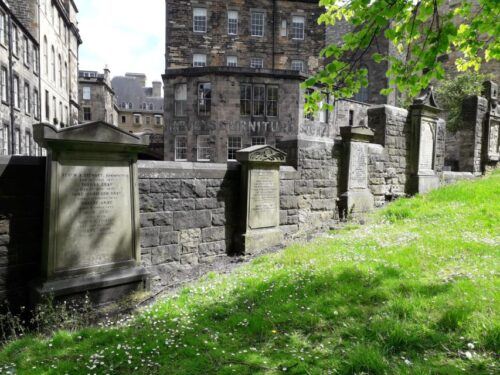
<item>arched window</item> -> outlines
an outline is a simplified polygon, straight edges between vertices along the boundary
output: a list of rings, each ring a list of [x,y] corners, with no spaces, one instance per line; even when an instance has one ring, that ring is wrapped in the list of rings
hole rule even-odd
[[[67,62],[65,62],[64,73],[64,87],[66,91],[68,88],[68,67]]]
[[[48,56],[48,45],[47,38],[48,37],[44,36],[44,44],[43,48],[44,58],[44,72],[47,77],[48,75],[48,69],[49,65]]]
[[[360,102],[367,103],[369,99],[369,93],[370,77],[368,68],[365,66],[361,66],[361,69],[365,69],[367,70],[367,74],[368,84],[365,88],[363,85],[360,89],[360,91],[356,94],[354,98],[355,100]]]
[[[151,110],[153,110],[153,105],[151,102],[149,105],[149,110],[153,111]]]
[[[52,75],[52,79],[55,83],[56,81],[56,64],[55,51],[54,46],[52,46],[51,51],[51,61]]]

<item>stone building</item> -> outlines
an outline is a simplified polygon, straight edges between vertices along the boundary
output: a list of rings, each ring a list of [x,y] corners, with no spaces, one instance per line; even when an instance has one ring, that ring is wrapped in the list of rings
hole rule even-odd
[[[93,71],[79,71],[79,102],[80,108],[79,123],[102,121],[117,126],[118,122],[118,107],[117,109],[115,94],[111,86],[110,70],[106,67],[103,74]]]
[[[41,86],[42,120],[56,125],[62,128],[68,126],[77,124],[79,112],[78,97],[78,49],[82,41],[79,34],[77,23],[77,16],[78,10],[73,0],[39,0],[39,34],[41,50],[40,64],[41,68]]]
[[[298,137],[299,130],[307,120],[303,116],[303,94],[300,89],[300,82],[323,65],[318,55],[324,46],[324,28],[316,24],[321,11],[316,1],[279,1],[261,0],[245,1],[197,1],[181,2],[166,0],[166,18],[166,72],[164,76],[165,96],[165,159],[176,160],[224,162],[235,159],[235,151],[249,145],[270,144],[283,148]],[[329,131],[329,115],[325,112],[318,115],[318,129],[309,131],[320,132]]]
[[[163,117],[164,105],[162,95],[162,84],[158,81],[153,81],[153,87],[146,87],[146,75],[138,73],[126,73],[126,75],[114,77],[111,82],[112,88],[116,95],[116,100],[118,108],[118,126],[125,131],[136,133],[163,134]]]
[[[34,144],[33,137],[33,130],[32,125],[40,120],[40,102],[39,79],[40,66],[39,57],[39,44],[32,24],[27,25],[20,20],[29,19],[32,10],[27,3],[23,3],[0,1],[0,94],[1,98],[0,109],[1,120],[0,125],[0,155],[20,154],[27,155],[41,155],[41,149]],[[23,7],[17,7],[12,5],[23,5]]]

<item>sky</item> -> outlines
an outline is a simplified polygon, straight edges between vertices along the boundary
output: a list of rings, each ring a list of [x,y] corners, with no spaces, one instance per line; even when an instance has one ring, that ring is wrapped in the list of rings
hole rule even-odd
[[[80,32],[83,43],[80,47],[79,65],[81,70],[95,70],[102,72],[105,66],[109,67],[112,76],[123,75],[127,72],[145,73],[149,84],[154,80],[160,80],[165,68],[164,56],[165,46],[165,0],[103,0],[76,0],[75,2],[79,10],[78,19]]]

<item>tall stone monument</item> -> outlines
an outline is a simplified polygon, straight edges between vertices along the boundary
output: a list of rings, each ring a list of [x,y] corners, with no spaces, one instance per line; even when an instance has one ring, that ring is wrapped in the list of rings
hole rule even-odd
[[[34,301],[49,294],[56,298],[63,298],[88,292],[96,304],[118,298],[129,291],[149,287],[149,277],[140,264],[138,175],[137,177],[137,154],[147,148],[148,141],[102,122],[95,122],[59,130],[49,124],[38,124],[34,126],[34,137],[39,144],[48,150],[47,162],[44,223],[44,239],[42,259],[42,279],[32,287]]]
[[[280,222],[280,182],[279,173],[280,165],[286,161],[286,153],[267,145],[261,145],[251,147],[238,151],[236,158],[241,164],[241,221],[240,225],[241,229],[236,240],[240,250],[246,254],[254,254],[264,249],[279,245],[283,242],[283,235],[279,228]]]
[[[500,160],[500,106],[498,102],[498,84],[491,81],[487,81],[483,83],[484,90],[484,94],[488,102],[487,116],[486,116],[484,132],[485,136],[484,138],[486,143],[483,148],[485,151],[485,164],[484,169],[488,169],[488,167],[495,167]]]
[[[439,115],[442,111],[437,105],[433,92],[432,87],[428,89],[423,90],[410,107],[411,125],[410,173],[410,193],[425,193],[439,187],[439,178],[436,172],[436,154],[437,144]]]
[[[342,140],[346,147],[345,152],[345,166],[346,166],[343,184],[344,192],[340,197],[340,207],[342,216],[358,217],[374,210],[374,198],[368,186],[368,145],[373,141],[374,133],[370,128],[362,126],[352,127],[347,126],[340,128]]]

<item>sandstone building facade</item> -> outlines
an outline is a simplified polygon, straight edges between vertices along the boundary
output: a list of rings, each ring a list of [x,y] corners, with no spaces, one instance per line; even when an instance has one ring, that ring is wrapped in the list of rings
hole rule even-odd
[[[303,113],[304,96],[299,83],[323,65],[318,56],[324,45],[324,28],[316,23],[321,11],[316,1],[272,1],[268,0],[238,1],[195,1],[181,2],[166,0],[166,72],[164,76],[165,96],[165,159],[179,161],[222,162],[234,160],[236,151],[249,145],[270,144],[286,149],[291,142],[296,142],[300,130],[307,121],[313,121],[319,125],[313,132],[324,134],[331,132],[332,118],[324,111],[315,119],[305,119]]]
[[[25,3],[26,9],[17,8],[12,2],[0,1],[0,95],[1,99],[0,108],[0,155],[39,155],[41,151],[34,142],[32,125],[40,120],[40,102],[39,79],[40,70],[39,57],[39,45],[36,32],[34,34],[32,25],[21,22],[21,15],[27,18],[31,10]]]
[[[102,75],[95,71],[79,71],[79,102],[80,108],[79,123],[102,121],[117,126],[118,122],[118,107],[117,109],[115,94],[111,86],[110,71],[106,66]]]
[[[118,127],[128,132],[136,133],[163,134],[163,121],[164,104],[162,96],[162,84],[158,81],[154,81],[152,87],[146,87],[146,75],[141,73],[126,73],[125,76],[118,76],[113,78],[111,82],[112,88],[116,95],[116,100],[118,109],[117,120]]]

